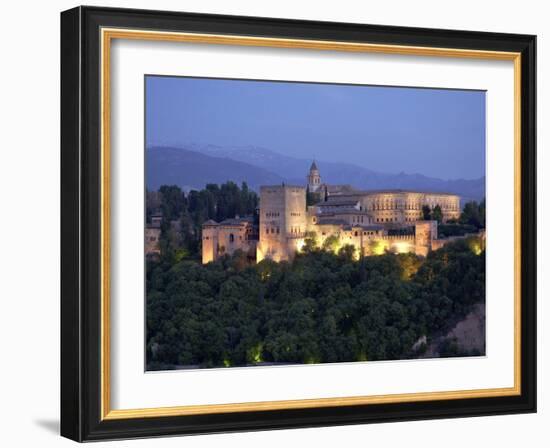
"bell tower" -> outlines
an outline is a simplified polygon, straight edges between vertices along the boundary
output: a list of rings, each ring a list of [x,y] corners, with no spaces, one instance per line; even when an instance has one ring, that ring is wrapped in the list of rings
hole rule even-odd
[[[307,177],[307,181],[308,187],[310,192],[317,192],[319,189],[321,185],[321,178],[320,173],[315,162],[316,161],[313,161],[310,168],[309,173]]]

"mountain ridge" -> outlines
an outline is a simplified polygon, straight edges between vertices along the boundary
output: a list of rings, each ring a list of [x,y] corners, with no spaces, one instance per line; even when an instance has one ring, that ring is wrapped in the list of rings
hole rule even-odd
[[[146,185],[149,190],[156,190],[162,185],[177,185],[187,191],[193,189],[200,189],[209,183],[220,184],[230,180],[239,184],[245,181],[252,189],[258,189],[260,185],[267,183],[277,184],[285,181],[282,177],[253,165],[224,158],[214,157],[181,148],[167,147],[149,147],[146,151]]]
[[[174,183],[185,189],[202,188],[207,183],[222,183],[228,180],[232,180],[238,183],[246,181],[250,187],[257,190],[260,185],[282,183],[304,184],[312,160],[296,158],[280,154],[272,150],[256,146],[233,146],[201,145],[193,143],[179,146],[147,146],[147,166],[154,168],[147,172],[147,188],[158,188],[161,184]],[[323,182],[334,184],[349,184],[361,190],[404,189],[439,192],[446,192],[460,195],[463,200],[481,200],[485,195],[485,177],[474,179],[457,179],[447,180],[431,177],[416,173],[410,174],[402,172],[395,174],[378,172],[346,162],[329,162],[317,160]],[[176,165],[179,171],[174,172]]]

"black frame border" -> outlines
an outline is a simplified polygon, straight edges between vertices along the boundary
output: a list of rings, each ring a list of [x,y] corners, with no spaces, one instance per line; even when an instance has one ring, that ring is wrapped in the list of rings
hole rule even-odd
[[[525,35],[326,22],[94,7],[78,7],[61,13],[61,436],[81,441],[291,428],[536,412],[536,66],[536,36]],[[521,53],[521,373],[521,395],[497,397],[331,407],[112,420],[101,420],[101,345],[101,253],[100,249],[101,221],[101,169],[100,120],[101,88],[100,27],[242,35],[264,37],[342,41],[430,47],[516,52]]]

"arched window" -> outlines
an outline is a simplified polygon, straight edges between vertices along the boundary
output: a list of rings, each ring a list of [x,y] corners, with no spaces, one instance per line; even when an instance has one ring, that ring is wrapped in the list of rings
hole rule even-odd
[[[234,242],[234,236],[235,235],[231,234],[229,236],[229,242],[232,243]]]

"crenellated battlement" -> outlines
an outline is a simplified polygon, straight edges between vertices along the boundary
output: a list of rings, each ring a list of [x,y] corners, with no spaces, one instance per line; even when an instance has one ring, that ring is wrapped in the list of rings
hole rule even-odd
[[[441,221],[458,218],[460,214],[460,197],[454,194],[400,190],[377,190],[365,191],[357,190],[349,185],[323,185],[317,164],[313,162],[307,177],[307,186],[281,184],[260,187],[259,223],[254,230],[258,241],[253,243],[246,237],[251,231],[237,223],[205,223],[203,227],[203,262],[214,260],[221,253],[230,253],[236,249],[247,250],[255,249],[257,263],[266,258],[278,261],[291,260],[303,247],[308,234],[316,234],[319,247],[328,246],[335,251],[347,245],[353,245],[362,256],[379,254],[387,251],[399,253],[412,252],[425,257],[430,251],[444,246],[455,239],[438,240],[437,220],[423,220],[426,206]],[[414,227],[414,234],[388,235],[389,230]],[[314,193],[315,203],[306,207],[306,195]]]
[[[414,241],[415,239],[415,235],[410,234],[412,235],[384,235],[380,237],[380,239],[387,240],[410,241]]]

